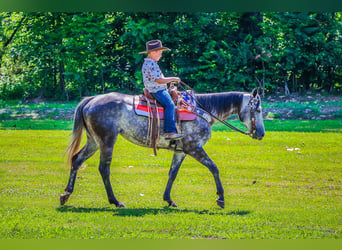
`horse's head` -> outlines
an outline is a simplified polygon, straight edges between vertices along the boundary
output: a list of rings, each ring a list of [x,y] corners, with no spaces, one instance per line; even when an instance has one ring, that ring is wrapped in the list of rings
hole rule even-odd
[[[253,139],[257,139],[261,140],[264,136],[265,134],[265,130],[263,120],[261,104],[261,99],[258,93],[258,89],[257,88],[253,90],[251,94],[248,94],[244,95],[243,101],[240,109],[239,116],[240,120],[244,123],[247,128],[249,132],[249,134]]]

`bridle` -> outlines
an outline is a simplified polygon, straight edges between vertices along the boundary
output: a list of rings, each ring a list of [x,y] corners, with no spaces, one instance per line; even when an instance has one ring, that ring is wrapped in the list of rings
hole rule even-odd
[[[260,106],[260,99],[256,98],[251,95],[251,97],[249,101],[248,105],[250,109],[250,114],[251,124],[252,126],[251,133],[249,133],[250,136],[255,137],[256,135],[256,119],[255,114],[258,110]]]
[[[194,99],[197,105],[204,111],[212,117],[225,125],[230,128],[245,135],[251,136],[252,137],[256,137],[256,119],[255,114],[258,109],[259,109],[260,105],[260,99],[256,98],[251,95],[248,105],[250,109],[250,115],[252,127],[251,132],[246,132],[237,128],[226,121],[224,121],[205,109],[198,101],[195,95]],[[188,85],[182,81],[180,81],[180,83],[189,89],[195,94],[195,91]]]

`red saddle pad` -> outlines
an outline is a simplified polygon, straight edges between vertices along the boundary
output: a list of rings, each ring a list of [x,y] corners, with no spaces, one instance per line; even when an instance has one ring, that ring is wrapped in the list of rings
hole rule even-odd
[[[136,114],[141,116],[150,117],[152,116],[151,112],[151,108],[148,107],[147,102],[142,100],[142,96],[140,95],[134,97],[134,109]],[[179,116],[180,120],[193,120],[198,116],[191,111],[192,110],[185,109],[187,108],[181,106],[179,109],[177,109]],[[159,104],[158,103],[157,108],[159,116],[160,119],[164,119],[164,108]],[[156,105],[152,104],[150,105],[153,107]]]

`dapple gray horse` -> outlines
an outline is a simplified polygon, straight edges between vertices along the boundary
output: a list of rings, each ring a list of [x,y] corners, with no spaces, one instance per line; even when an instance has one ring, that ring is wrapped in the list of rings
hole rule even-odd
[[[64,205],[73,191],[77,173],[82,163],[92,156],[100,148],[100,159],[99,170],[105,186],[109,202],[117,207],[125,207],[125,205],[117,200],[113,192],[110,180],[110,168],[114,144],[119,134],[129,141],[141,146],[149,147],[148,128],[148,118],[135,115],[133,100],[134,96],[117,93],[110,93],[82,99],[75,111],[73,133],[68,150],[68,161],[71,168],[69,181],[64,193],[60,197],[61,205]],[[185,157],[189,155],[207,167],[213,175],[215,180],[218,198],[216,201],[219,207],[224,208],[224,191],[220,180],[218,168],[202,148],[211,137],[211,127],[217,120],[212,118],[206,119],[198,116],[194,121],[181,121],[181,131],[186,136],[181,140],[182,148],[170,149],[170,142],[161,137],[157,145],[157,149],[169,149],[174,151],[168,182],[164,193],[163,198],[171,207],[177,207],[176,203],[171,200],[171,189],[180,167]],[[252,93],[234,92],[207,94],[196,94],[196,98],[201,107],[218,118],[223,120],[227,119],[230,115],[237,114],[248,130],[252,138],[261,140],[265,135],[261,106],[261,99],[256,89]],[[87,135],[87,142],[79,151],[83,129]],[[163,120],[160,125],[163,127]]]

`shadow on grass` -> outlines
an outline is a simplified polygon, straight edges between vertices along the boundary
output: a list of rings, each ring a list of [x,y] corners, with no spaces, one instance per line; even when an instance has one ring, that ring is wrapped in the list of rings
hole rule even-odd
[[[171,208],[167,207],[161,208],[131,208],[133,209],[127,208],[107,208],[109,207],[101,208],[75,207],[73,206],[62,206],[55,209],[59,212],[63,212],[86,213],[110,212],[113,212],[113,216],[130,216],[141,217],[147,215],[170,214],[178,214],[191,213],[211,215],[245,216],[250,213],[250,211],[242,210],[235,210],[226,212],[222,212],[222,210],[215,211],[209,210],[197,210],[195,209],[191,210],[187,209]]]

